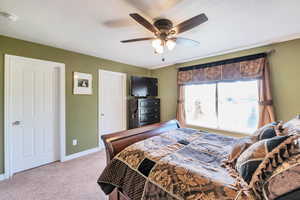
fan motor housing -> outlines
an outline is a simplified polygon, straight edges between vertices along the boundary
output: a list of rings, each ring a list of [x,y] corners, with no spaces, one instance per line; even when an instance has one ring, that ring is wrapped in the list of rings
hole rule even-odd
[[[172,29],[173,25],[173,24],[170,20],[166,19],[159,19],[155,21],[154,24],[155,27],[160,30],[168,30]]]

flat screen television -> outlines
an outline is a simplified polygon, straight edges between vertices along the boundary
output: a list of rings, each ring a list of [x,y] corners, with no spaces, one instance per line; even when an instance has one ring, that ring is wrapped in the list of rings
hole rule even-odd
[[[158,89],[157,85],[158,81],[156,78],[131,76],[131,95],[137,97],[142,97],[153,96],[153,97],[158,95]]]

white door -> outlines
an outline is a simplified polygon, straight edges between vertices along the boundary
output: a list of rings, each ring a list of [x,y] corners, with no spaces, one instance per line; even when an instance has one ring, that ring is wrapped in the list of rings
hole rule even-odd
[[[11,74],[11,109],[10,107],[12,126],[11,132],[12,144],[12,173],[14,173],[49,163],[54,161],[59,160],[59,141],[58,118],[59,73],[58,69],[50,62],[17,57],[10,60]]]
[[[100,135],[121,131],[126,129],[126,74],[101,70],[99,70],[99,123]],[[101,141],[100,144],[101,146]]]

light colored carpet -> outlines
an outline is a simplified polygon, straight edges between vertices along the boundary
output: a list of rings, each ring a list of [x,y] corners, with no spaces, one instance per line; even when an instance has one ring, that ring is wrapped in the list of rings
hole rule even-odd
[[[0,182],[0,200],[103,200],[107,199],[97,184],[97,179],[106,165],[105,152],[101,151],[93,154],[69,161],[63,163],[57,162],[26,171],[17,174],[11,179]]]

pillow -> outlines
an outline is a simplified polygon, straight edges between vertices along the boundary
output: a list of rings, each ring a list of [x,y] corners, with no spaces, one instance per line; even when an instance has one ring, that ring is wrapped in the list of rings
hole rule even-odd
[[[234,167],[236,163],[236,161],[243,152],[250,146],[254,143],[256,142],[256,138],[251,136],[250,136],[239,139],[238,141],[234,146],[225,163],[226,164],[231,165],[229,166]]]
[[[289,158],[281,165],[276,168],[270,175],[270,176],[263,185],[263,192],[265,199],[273,200],[285,194],[290,193],[295,190],[299,188],[300,188],[300,154],[297,154]]]
[[[268,124],[256,130],[254,134],[252,135],[255,137],[257,137],[257,140],[261,140],[271,138],[281,134],[277,132],[280,132],[281,123],[277,122],[273,122]]]
[[[266,139],[274,137],[278,135],[282,135],[281,133],[282,129],[282,123],[280,122],[272,122],[256,130],[253,136],[246,137],[239,140],[235,145],[232,150],[227,159],[224,163],[230,167],[236,168],[235,167],[236,161],[243,152],[249,147],[256,142],[260,140]]]
[[[234,168],[236,163],[236,161],[243,152],[249,147],[257,141],[260,140],[275,137],[277,133],[276,133],[278,128],[277,127],[279,123],[277,122],[272,122],[258,129],[253,135],[254,136],[249,136],[241,139],[236,143],[232,150],[227,159],[224,163],[229,166]]]
[[[278,147],[279,147],[280,151],[279,155],[275,158],[276,157],[268,157],[272,163],[273,167],[274,166],[278,163],[275,162],[282,162],[284,157],[285,158],[289,157],[289,153],[290,148],[294,148],[296,146],[292,145],[293,140],[289,138],[293,138],[293,135],[289,135],[285,136],[276,136],[272,138],[261,140],[253,144],[247,149],[243,152],[237,160],[236,167],[235,167],[240,176],[245,180],[249,185],[251,181],[254,174],[257,170],[261,163],[265,160],[266,156],[269,156],[270,151],[271,152]]]
[[[276,136],[272,138],[261,140],[251,145],[248,149],[244,151],[238,159],[236,165],[236,174],[238,187],[243,191],[249,191],[253,194],[259,199],[263,198],[263,193],[262,189],[264,184],[269,176],[284,160],[297,153],[299,153],[299,148],[298,141],[300,134],[291,134],[284,136]]]
[[[285,134],[297,131],[299,132],[300,130],[300,115],[297,116],[293,119],[283,124],[282,129],[283,127],[283,131]]]

